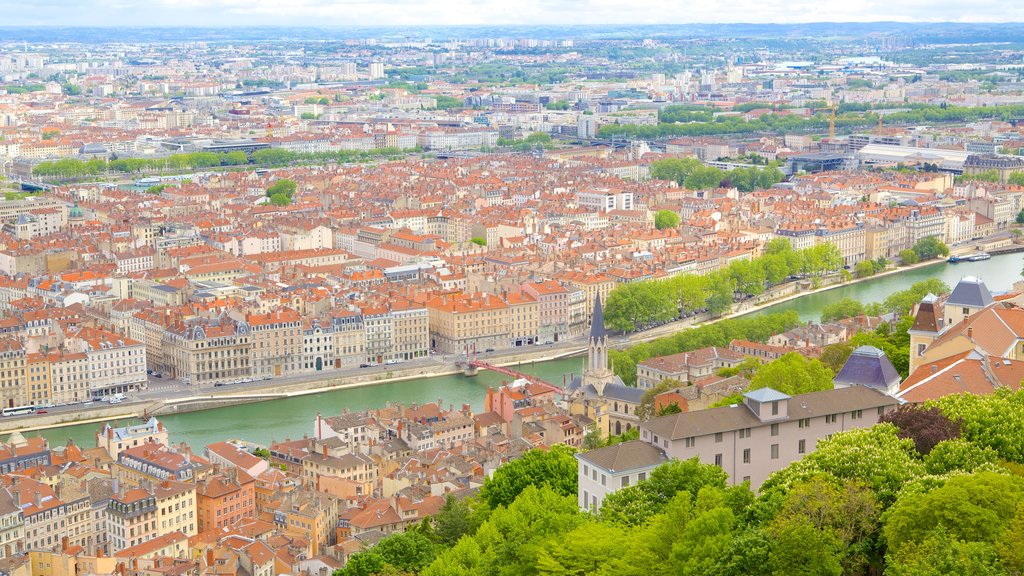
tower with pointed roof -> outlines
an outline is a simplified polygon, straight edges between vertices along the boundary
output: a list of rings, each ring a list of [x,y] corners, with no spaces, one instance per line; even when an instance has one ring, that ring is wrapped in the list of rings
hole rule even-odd
[[[603,394],[605,384],[614,380],[614,374],[609,367],[608,356],[608,336],[604,325],[603,310],[599,293],[595,299],[588,347],[587,364],[583,374],[583,383],[593,385],[598,394]]]

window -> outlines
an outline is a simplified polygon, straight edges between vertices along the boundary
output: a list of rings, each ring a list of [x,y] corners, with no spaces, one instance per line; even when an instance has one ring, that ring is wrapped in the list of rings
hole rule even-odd
[[[771,459],[778,459],[779,455],[779,445],[777,444],[772,444],[771,447]]]
[[[693,448],[695,445],[695,437],[686,437],[684,443],[685,441],[685,447],[688,448]]]
[[[826,424],[832,424],[836,423],[836,414],[825,415],[825,420]]]
[[[751,478],[750,476],[744,476],[743,478],[743,482],[748,483],[750,482]]]
[[[583,495],[583,501],[585,507],[587,503],[590,499],[588,491],[584,490]]]
[[[855,419],[854,420],[862,418],[862,410],[856,410],[851,413],[851,419]]]
[[[802,439],[798,441],[798,454],[805,454],[806,452],[806,440]]]
[[[743,453],[742,460],[744,464],[749,464],[751,461],[751,451],[748,447],[742,451],[744,452]]]
[[[751,434],[751,429],[749,428],[743,428],[745,429],[740,429],[739,434],[740,439],[749,438],[750,438]]]
[[[584,464],[583,469],[583,476],[585,476],[589,475],[589,469],[588,465]]]
[[[772,415],[778,415],[779,411],[778,401],[773,401],[772,404]]]
[[[719,432],[715,434],[715,442],[720,444],[723,440],[723,433]]]
[[[601,477],[601,482],[602,486],[607,486],[607,476],[604,474],[602,474]]]
[[[810,427],[810,418],[799,419],[798,426],[800,428],[805,428]]]
[[[630,486],[629,477],[627,474],[627,476],[623,476],[621,479],[621,485],[620,487],[624,488]]]
[[[719,467],[723,467],[723,455],[721,454],[716,454],[715,457],[715,465]]]
[[[926,348],[926,344],[918,344],[917,351],[917,355],[919,356],[923,356]]]
[[[638,473],[638,481],[644,481],[646,478],[646,472],[642,472]]]
[[[882,415],[883,417],[885,408],[880,406],[880,407],[877,408],[877,413],[880,418]]]
[[[778,436],[779,432],[779,426],[776,422],[775,424],[771,424],[771,436]]]

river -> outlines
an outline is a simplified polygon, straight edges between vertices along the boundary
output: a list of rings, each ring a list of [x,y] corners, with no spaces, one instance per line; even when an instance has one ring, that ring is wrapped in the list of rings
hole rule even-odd
[[[942,262],[848,285],[804,296],[764,308],[759,313],[769,313],[796,310],[803,322],[819,320],[823,305],[848,297],[866,303],[883,301],[889,294],[908,288],[914,283],[936,277],[952,287],[964,276],[978,276],[993,293],[1004,292],[1010,289],[1015,281],[1021,280],[1021,272],[1024,265],[1024,253],[997,255],[986,261],[949,264]]]
[[[226,439],[241,439],[262,444],[312,433],[313,419],[318,411],[326,415],[337,414],[346,408],[351,411],[381,407],[387,402],[420,403],[441,400],[457,407],[467,402],[476,411],[481,409],[486,388],[499,386],[507,377],[482,370],[476,377],[443,376],[332,391],[319,394],[168,416],[161,418],[170,431],[172,442],[187,442],[197,450],[210,443]],[[823,305],[847,296],[865,302],[880,301],[893,292],[907,288],[916,281],[937,277],[952,286],[964,276],[979,276],[993,292],[1007,291],[1020,276],[1024,260],[1024,254],[1006,254],[981,262],[954,264],[938,263],[805,296],[765,308],[760,313],[796,310],[804,321],[818,320]],[[519,370],[561,384],[564,374],[581,372],[582,358],[569,358],[520,366]],[[81,446],[93,446],[98,424],[86,424],[41,431],[52,445],[63,444],[70,436]]]
[[[441,400],[456,407],[469,404],[475,412],[482,409],[486,388],[500,386],[509,377],[488,371],[481,371],[477,376],[467,377],[461,375],[441,376],[352,388],[290,398],[159,417],[170,431],[172,442],[187,442],[197,450],[210,443],[227,439],[241,439],[266,445],[274,441],[300,438],[305,434],[312,434],[315,414],[319,411],[326,416],[338,414],[345,408],[351,411],[383,407],[387,401],[409,404]],[[583,358],[576,357],[522,365],[517,370],[536,376],[561,386],[564,374],[582,372]],[[82,424],[40,431],[53,445],[64,444],[70,436],[79,446],[95,446],[95,433],[102,424]]]

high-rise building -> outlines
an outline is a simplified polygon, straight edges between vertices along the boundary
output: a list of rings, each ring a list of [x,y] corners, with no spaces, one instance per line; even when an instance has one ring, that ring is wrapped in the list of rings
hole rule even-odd
[[[385,77],[384,64],[379,62],[374,62],[369,65],[369,78],[372,80],[381,79]]]

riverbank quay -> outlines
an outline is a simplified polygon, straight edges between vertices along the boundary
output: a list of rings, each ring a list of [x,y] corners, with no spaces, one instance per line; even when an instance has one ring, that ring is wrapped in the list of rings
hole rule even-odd
[[[148,397],[130,397],[124,403],[113,405],[97,402],[93,405],[51,409],[45,414],[0,418],[0,434],[56,429],[61,427],[120,419],[177,414],[266,402],[333,391],[365,388],[392,383],[415,386],[423,380],[463,374],[456,364],[459,357],[431,356],[413,364],[403,364],[366,369],[353,369],[321,372],[285,379],[278,379],[200,390],[184,390],[179,393],[150,393]],[[669,323],[636,333],[611,338],[610,346],[620,349],[673,334],[683,329],[702,325],[724,319],[758,313],[778,305],[834,290],[930,267],[943,271],[944,260],[934,260],[914,265],[891,269],[872,276],[842,282],[839,274],[824,278],[824,286],[802,288],[798,282],[787,283],[746,302],[737,303],[731,313],[716,318],[700,315]],[[480,355],[481,359],[498,366],[514,366],[546,362],[581,355],[585,348],[585,339],[580,338],[548,346],[538,346]],[[973,246],[956,248],[953,253],[971,253]]]

